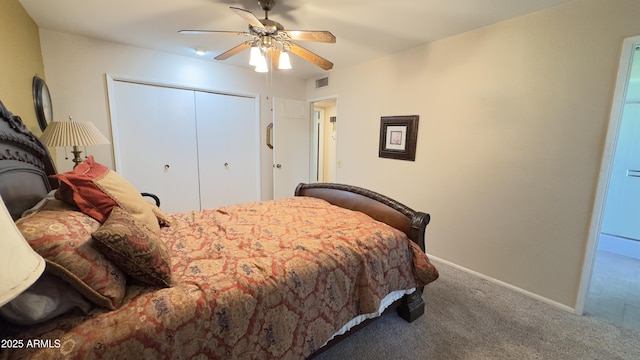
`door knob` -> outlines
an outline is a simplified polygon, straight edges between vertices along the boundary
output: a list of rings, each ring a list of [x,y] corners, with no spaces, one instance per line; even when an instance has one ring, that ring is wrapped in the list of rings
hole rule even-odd
[[[279,169],[283,167],[282,166],[281,164],[277,164],[275,167]]]
[[[228,163],[224,163],[225,168],[228,168],[229,166],[229,164]]]

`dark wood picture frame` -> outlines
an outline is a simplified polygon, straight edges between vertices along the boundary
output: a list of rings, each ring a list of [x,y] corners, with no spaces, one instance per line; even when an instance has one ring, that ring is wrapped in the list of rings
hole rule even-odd
[[[419,117],[418,115],[406,115],[402,116],[385,116],[381,117],[380,128],[379,157],[403,160],[415,161],[416,148]]]

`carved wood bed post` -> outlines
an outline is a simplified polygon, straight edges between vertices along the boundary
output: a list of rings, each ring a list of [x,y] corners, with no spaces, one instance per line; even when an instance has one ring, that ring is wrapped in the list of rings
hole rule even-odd
[[[14,144],[16,148],[4,147],[0,149],[2,158],[7,159],[17,158],[21,161],[30,163],[43,169],[49,175],[56,174],[57,172],[55,165],[51,160],[47,147],[35,136],[28,130],[20,117],[11,113],[0,100],[0,118],[2,121],[0,125],[0,136],[4,142],[10,142]],[[57,188],[57,181],[50,181],[52,188]],[[20,151],[20,148],[31,151],[29,153]],[[33,158],[33,153],[37,153],[37,158]]]
[[[4,160],[0,166],[0,172],[6,180],[0,183],[0,194],[11,213],[12,217],[16,218],[25,210],[32,206],[51,190],[58,187],[57,181],[46,177],[56,173],[56,169],[46,146],[26,128],[20,117],[11,113],[0,101],[0,160]]]

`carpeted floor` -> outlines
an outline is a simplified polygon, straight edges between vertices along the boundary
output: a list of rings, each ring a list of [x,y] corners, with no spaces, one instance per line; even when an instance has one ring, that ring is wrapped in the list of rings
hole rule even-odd
[[[425,315],[412,323],[406,322],[391,312],[315,358],[323,360],[334,359],[427,359],[431,360],[482,359],[576,359],[585,360],[640,359],[640,332],[621,328],[591,317],[575,315],[447,265],[434,261],[440,272],[440,279],[427,286],[424,296],[426,307]]]

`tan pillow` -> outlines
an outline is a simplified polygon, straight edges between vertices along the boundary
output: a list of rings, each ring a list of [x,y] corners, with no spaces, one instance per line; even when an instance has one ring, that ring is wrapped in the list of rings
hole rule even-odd
[[[150,203],[144,199],[136,188],[119,174],[104,166],[94,161],[93,156],[89,156],[85,161],[80,164],[72,171],[52,176],[60,181],[60,187],[57,193],[56,197],[70,204],[75,205],[83,212],[97,220],[101,223],[105,222],[114,206],[118,206],[124,209],[154,232],[159,232],[159,222]]]
[[[99,229],[101,223],[81,212],[70,209],[68,205],[63,204],[57,200],[51,200],[38,211],[26,217],[16,221],[16,225],[33,249],[41,255],[46,261],[48,271],[66,281],[88,299],[97,305],[112,309],[118,308],[121,304],[126,291],[126,275],[94,247],[91,233]]]

